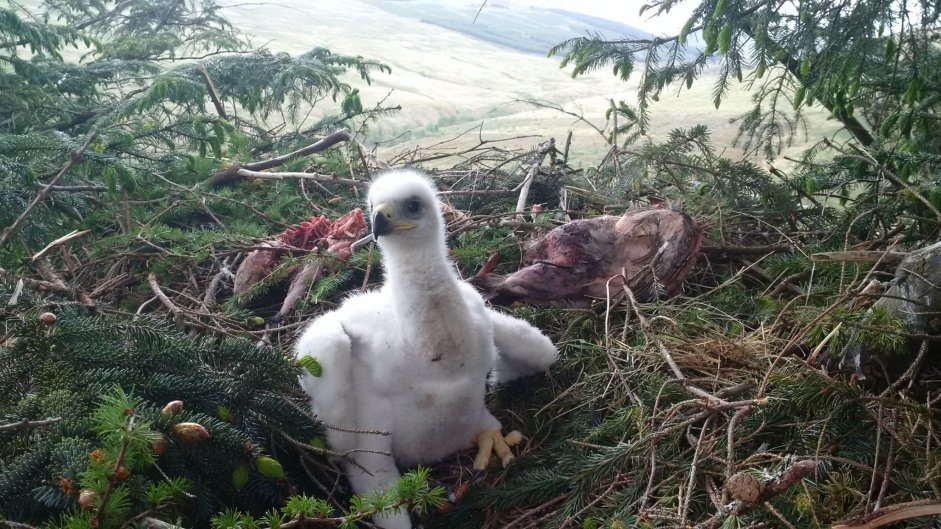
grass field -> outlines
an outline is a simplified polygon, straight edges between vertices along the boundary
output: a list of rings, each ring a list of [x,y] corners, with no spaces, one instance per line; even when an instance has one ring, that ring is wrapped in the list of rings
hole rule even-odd
[[[516,102],[520,99],[537,99],[560,105],[603,127],[605,111],[611,100],[636,101],[636,80],[624,84],[605,70],[572,79],[569,71],[559,69],[559,60],[495,44],[436,24],[423,23],[418,16],[400,8],[398,15],[363,0],[283,0],[270,4],[244,4],[226,10],[234,25],[275,51],[301,53],[319,45],[339,53],[360,55],[388,63],[393,73],[377,75],[372,86],[363,88],[364,104],[371,105],[385,98],[386,105],[402,105],[402,112],[377,124],[371,131],[369,141],[380,144],[379,155],[387,157],[407,149],[437,143],[481,124],[485,140],[524,135],[535,136],[510,142],[512,146],[532,145],[551,135],[561,143],[569,130],[573,131],[574,163],[596,163],[605,148],[602,138],[588,126],[563,113]],[[651,135],[655,140],[674,128],[703,123],[711,128],[716,145],[734,158],[742,153],[732,145],[738,126],[729,122],[750,107],[750,97],[739,86],[717,111],[712,102],[712,83],[708,74],[678,98],[669,93],[653,106]],[[816,133],[836,131],[836,125],[821,114],[813,116],[809,125]],[[476,143],[479,137],[475,132],[453,143],[456,149]],[[784,154],[796,154],[801,148],[796,144]],[[786,169],[788,164],[783,160],[775,166]],[[559,34],[559,41],[571,35]],[[461,21],[449,20],[451,26]]]

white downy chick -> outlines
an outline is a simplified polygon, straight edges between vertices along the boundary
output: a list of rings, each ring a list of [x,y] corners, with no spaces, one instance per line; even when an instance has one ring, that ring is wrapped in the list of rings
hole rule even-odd
[[[340,307],[315,319],[304,332],[296,346],[297,355],[316,357],[322,368],[322,377],[302,376],[300,385],[311,398],[312,408],[326,424],[352,429],[382,431],[389,435],[354,433],[327,428],[327,441],[332,450],[347,455],[344,468],[356,493],[384,490],[400,476],[398,468],[436,462],[477,442],[481,447],[474,467],[487,468],[492,447],[505,465],[513,458],[508,446],[520,440],[518,431],[503,437],[500,423],[484,406],[488,372],[495,383],[546,370],[556,360],[557,350],[548,338],[527,322],[489,309],[475,289],[459,279],[448,257],[444,222],[433,184],[417,170],[398,170],[385,173],[373,182],[368,193],[373,235],[381,249],[385,283],[379,290],[349,297]],[[407,512],[376,517],[375,523],[386,529],[410,529],[411,523]]]

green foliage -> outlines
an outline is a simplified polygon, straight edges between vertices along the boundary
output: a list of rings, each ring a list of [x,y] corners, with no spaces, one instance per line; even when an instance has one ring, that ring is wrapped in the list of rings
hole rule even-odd
[[[136,243],[158,222],[180,230],[178,239],[191,230],[250,221],[253,235],[267,233],[280,217],[295,221],[305,209],[295,188],[286,194],[277,188],[261,196],[248,190],[211,193],[199,184],[212,173],[234,162],[244,162],[308,145],[323,134],[351,124],[363,130],[367,122],[391,109],[367,109],[346,75],[350,72],[367,84],[375,72],[389,73],[387,65],[359,57],[339,55],[320,47],[295,56],[256,49],[228,23],[216,3],[138,0],[95,2],[59,0],[44,3],[41,11],[34,12],[13,3],[0,11],[0,225],[9,226],[92,133],[98,135],[74,165],[61,176],[55,196],[30,212],[0,253],[0,266],[15,269],[23,265],[22,257],[36,251],[49,240],[76,229],[91,228],[102,245]],[[289,134],[269,135],[275,118],[282,118]],[[202,243],[217,244],[224,235],[217,233],[215,241],[203,231]],[[272,201],[271,206],[256,209],[248,205]],[[316,106],[320,117],[313,123],[308,119]],[[222,111],[209,102],[217,94]],[[29,54],[18,51],[21,44],[29,44]],[[216,94],[210,94],[207,79],[211,80]]]
[[[278,350],[257,346],[242,337],[193,338],[145,316],[134,321],[89,316],[82,309],[22,293],[16,306],[3,305],[0,317],[7,332],[0,350],[4,388],[0,408],[4,423],[58,417],[62,420],[49,427],[1,432],[0,511],[18,519],[51,520],[76,505],[79,487],[91,487],[101,499],[113,480],[117,461],[130,471],[130,478],[114,491],[105,508],[121,526],[126,517],[141,511],[142,502],[178,495],[162,483],[191,483],[185,511],[192,522],[204,521],[219,504],[237,498],[252,509],[273,506],[289,495],[280,478],[271,476],[270,465],[260,465],[262,446],[271,446],[270,434],[292,447],[290,439],[309,439],[320,432],[317,421],[306,412],[306,400],[292,396],[300,369]],[[196,444],[176,435],[174,425],[189,422],[201,424],[209,433],[209,439]],[[51,329],[38,322],[36,314],[51,303],[59,319]],[[168,401],[180,399],[185,403],[181,415],[164,415],[159,411]],[[279,456],[282,475],[296,475],[296,459]],[[232,473],[240,465],[248,471],[241,486],[232,483]],[[14,287],[0,282],[0,296],[9,300]],[[166,443],[165,453],[157,454],[152,446],[161,439]],[[59,488],[60,480],[72,480],[75,486]],[[112,390],[119,384],[127,393]],[[87,513],[76,515],[87,521]]]
[[[790,207],[809,205],[831,216],[847,214],[841,222],[862,240],[896,222],[905,223],[915,239],[933,236],[941,216],[929,198],[935,191],[941,145],[933,132],[941,107],[937,90],[940,55],[935,27],[941,12],[937,4],[927,5],[909,0],[866,0],[850,9],[842,9],[840,2],[822,1],[793,10],[782,10],[774,5],[732,0],[703,0],[695,4],[692,15],[677,36],[652,39],[605,40],[596,35],[563,41],[549,51],[562,56],[562,67],[571,66],[575,76],[612,64],[615,74],[626,80],[642,62],[636,124],[642,134],[649,129],[649,105],[670,87],[687,88],[705,71],[719,69],[713,99],[718,108],[734,81],[745,83],[754,93],[755,107],[740,118],[739,140],[747,153],[762,153],[769,158],[779,155],[797,133],[806,133],[801,112],[807,107],[820,106],[840,122],[852,142],[848,145],[822,138],[819,145],[809,150],[790,176],[776,170],[772,176],[791,191]],[[643,8],[660,14],[669,10],[672,2],[652,2]]]
[[[831,355],[858,339],[899,360],[909,343],[903,322],[879,310],[851,310],[831,302],[877,266],[815,262],[811,255],[897,234],[913,244],[936,236],[941,195],[938,142],[929,127],[937,118],[937,47],[927,45],[938,9],[926,6],[917,22],[904,0],[866,1],[849,11],[827,3],[797,13],[738,0],[702,1],[676,39],[605,41],[590,35],[555,47],[576,76],[611,64],[617,76],[643,75],[638,106],[611,100],[603,133],[612,148],[599,167],[580,172],[553,158],[533,182],[530,201],[555,204],[564,194],[568,210],[533,214],[533,229],[547,228],[569,216],[606,214],[649,202],[681,203],[698,218],[710,245],[769,247],[763,256],[713,250],[688,283],[687,297],[635,307],[622,302],[578,308],[516,306],[514,312],[550,333],[564,353],[552,373],[496,389],[488,403],[505,425],[528,436],[511,468],[477,483],[453,506],[432,478],[463,484],[452,468],[409,471],[389,490],[348,498],[336,470],[325,463],[324,433],[296,384],[300,373],[325,374],[310,356],[297,363],[285,355],[300,322],[265,322],[283,278],[324,255],[285,252],[269,274],[239,299],[228,295],[235,266],[246,252],[315,211],[333,218],[363,203],[357,190],[297,181],[254,181],[213,189],[205,181],[221,169],[294,151],[342,125],[361,130],[392,109],[373,109],[353,84],[390,70],[380,63],[319,48],[294,56],[256,49],[228,24],[215,2],[47,0],[34,13],[11,1],[0,12],[0,226],[11,226],[69,161],[71,165],[0,249],[0,510],[6,518],[45,527],[119,529],[153,513],[187,527],[262,529],[315,523],[353,528],[373,514],[408,508],[430,526],[479,527],[526,515],[538,527],[641,527],[693,525],[715,516],[728,472],[741,470],[768,482],[798,460],[814,460],[814,472],[764,505],[723,518],[709,527],[824,527],[872,506],[876,475],[894,503],[937,496],[939,451],[931,441],[939,426],[928,394],[872,395],[869,387],[807,367],[800,356],[825,344]],[[846,127],[854,141],[821,140],[787,174],[749,159],[731,159],[701,125],[686,124],[655,140],[648,137],[650,104],[670,86],[689,87],[706,68],[720,69],[713,102],[719,106],[736,80],[754,85],[756,108],[739,121],[744,150],[775,156],[804,125],[799,112],[820,104]],[[520,259],[519,231],[498,225],[517,197],[454,196],[454,204],[482,226],[457,233],[449,243],[462,275],[469,276],[497,252],[507,273]],[[298,307],[304,317],[317,312],[381,274],[374,252],[360,251],[345,262],[332,262]],[[444,180],[458,174],[476,189],[511,188],[519,182],[506,152],[464,159]],[[285,163],[285,169],[364,179],[354,144]],[[86,238],[32,257],[56,237],[87,228]],[[173,399],[185,402],[179,415],[160,411]],[[58,316],[54,326],[39,322],[44,310]],[[94,136],[80,157],[71,155]],[[705,399],[694,387],[724,400]],[[82,488],[89,507],[78,508]]]
[[[333,506],[327,500],[303,495],[291,496],[281,508],[269,510],[262,516],[253,516],[249,513],[228,509],[213,516],[211,523],[212,529],[276,529],[284,524],[310,519],[316,520],[316,524],[348,528],[357,528],[356,522],[382,512],[394,512],[404,507],[418,513],[424,513],[443,502],[446,493],[442,487],[431,487],[428,482],[430,472],[425,468],[419,467],[404,474],[386,491],[365,496],[355,496],[350,499],[350,508],[348,512],[338,516]]]

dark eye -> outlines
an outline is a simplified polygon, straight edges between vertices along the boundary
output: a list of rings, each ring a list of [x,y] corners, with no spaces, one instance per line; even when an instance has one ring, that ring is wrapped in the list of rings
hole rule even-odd
[[[414,214],[418,213],[421,208],[421,203],[418,199],[414,199],[414,198],[407,201],[405,205],[406,211],[409,213]]]

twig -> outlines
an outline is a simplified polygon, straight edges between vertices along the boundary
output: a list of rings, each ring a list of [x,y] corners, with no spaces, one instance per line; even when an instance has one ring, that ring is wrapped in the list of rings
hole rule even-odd
[[[734,452],[735,442],[734,432],[740,420],[750,413],[754,408],[749,406],[739,409],[732,417],[727,426],[727,442],[726,473],[725,478],[727,482],[735,472],[735,461]],[[722,495],[722,503],[725,504],[729,501],[729,495],[728,490],[724,487]]]
[[[568,527],[571,522],[579,517],[597,504],[611,493],[617,485],[621,484],[621,476],[617,476],[609,485],[609,486],[594,499],[583,507],[577,512],[567,517],[560,525],[561,528]]]
[[[900,378],[883,391],[880,396],[886,397],[900,388],[904,382],[910,379],[914,380],[915,375],[921,367],[925,360],[929,351],[928,344],[928,340],[922,340],[922,342],[918,353],[915,359],[909,367]]]
[[[690,473],[687,485],[687,491],[680,516],[681,525],[687,525],[686,522],[695,483],[697,468],[705,435],[711,424],[713,416],[706,419],[701,428],[694,452],[692,461],[690,467]]]
[[[205,65],[200,62],[197,66],[197,70],[203,78],[207,88],[209,96],[219,116],[223,119],[228,119],[228,117],[213,82]]]
[[[208,287],[203,299],[203,305],[207,307],[216,304],[216,296],[221,285],[223,279],[233,279],[234,275],[228,267],[226,262],[228,258],[223,263],[218,273],[214,275]]]
[[[246,177],[259,179],[276,180],[292,179],[309,180],[325,183],[333,183],[350,185],[356,187],[364,187],[368,186],[368,182],[356,180],[340,178],[332,175],[324,175],[315,173],[295,172],[260,172],[243,168],[236,171],[236,174],[241,177]]]
[[[779,244],[777,245],[754,246],[703,245],[700,250],[705,253],[722,253],[731,254],[754,255],[762,255],[772,253],[784,252],[789,253],[793,252],[795,247],[789,244]]]
[[[855,519],[844,524],[833,525],[832,529],[874,529],[892,523],[917,517],[941,515],[941,503],[932,500],[904,503],[886,507],[859,519]]]
[[[154,273],[150,273],[148,276],[148,282],[152,291],[155,295],[168,310],[176,316],[181,315],[181,309],[166,295],[158,284]]]
[[[531,185],[541,166],[543,160],[547,154],[555,148],[555,142],[554,138],[550,138],[542,143],[538,146],[533,161],[524,178],[516,206],[516,213],[522,213],[525,207]]]
[[[51,188],[75,165],[79,163],[83,160],[83,153],[88,147],[98,136],[98,130],[96,129],[89,134],[84,143],[78,150],[71,152],[68,160],[52,180],[41,189],[39,191],[34,199],[21,214],[0,236],[0,249],[4,246],[20,225],[34,208],[41,202],[47,198],[51,191]]]
[[[866,498],[865,512],[870,512],[870,503],[873,499],[877,482],[878,468],[881,449],[883,423],[882,419],[884,408],[880,401],[876,423],[876,436],[874,453],[873,458],[873,467],[871,471],[871,477],[869,489]]]
[[[676,378],[682,381],[686,378],[672,357],[669,351],[658,338],[654,337],[654,341],[658,346],[659,351]],[[642,328],[646,331],[650,331],[650,324],[646,317],[641,312],[632,290],[625,284],[623,288],[630,303],[631,308],[637,316],[641,324]]]
[[[876,262],[880,261],[884,264],[892,264],[900,262],[910,254],[907,252],[898,252],[866,251],[859,250],[857,251],[840,251],[816,253],[811,255],[811,259],[816,261],[845,262]]]
[[[38,529],[38,527],[27,524],[8,520],[4,520],[0,519],[0,526],[4,526],[9,527],[12,529]]]
[[[941,211],[929,200],[924,195],[907,183],[893,172],[884,164],[880,162],[867,151],[859,146],[849,143],[849,147],[858,153],[868,161],[880,168],[885,178],[898,188],[903,189],[909,193],[925,205],[935,216],[938,221],[941,222]]]
[[[36,261],[45,255],[48,251],[65,243],[73,239],[81,237],[91,232],[90,228],[82,231],[74,230],[68,234],[53,240],[31,258],[32,263]]]
[[[684,387],[693,394],[706,399],[714,408],[716,404],[721,405],[728,405],[729,403],[702,389],[689,383],[678,366],[673,358],[671,353],[664,343],[657,336],[653,335],[649,320],[641,312],[632,290],[625,283],[623,286],[626,296],[630,303],[631,308],[637,316],[645,333],[652,339],[661,355],[670,368],[676,378],[680,381],[684,383]]]
[[[252,172],[265,170],[280,166],[292,159],[323,151],[340,142],[352,140],[352,136],[347,129],[341,129],[308,146],[293,152],[267,160],[245,164],[236,164],[212,174],[208,179],[210,186],[218,186],[231,184],[243,177],[240,171],[244,169]]]
[[[320,417],[311,413],[290,399],[286,398],[282,400],[288,404],[307,418],[319,423],[329,429],[341,432],[361,434],[372,435],[389,436],[391,432],[383,430],[374,430],[340,426],[324,422]]]
[[[72,292],[72,289],[65,285],[61,285],[48,281],[24,277],[4,269],[0,267],[0,276],[12,282],[17,282],[22,281],[24,285],[37,290],[44,291]]]
[[[814,349],[808,357],[806,362],[810,365],[813,365],[816,361],[817,358],[832,338],[836,336],[844,323],[840,322],[834,327]]]
[[[370,277],[373,263],[375,244],[371,242],[369,245],[369,252],[367,258],[367,264],[362,285],[360,290],[365,290],[368,284]]]
[[[60,417],[46,419],[33,421],[26,419],[17,422],[4,424],[0,424],[0,432],[4,431],[21,429],[42,427],[54,424],[59,422],[63,419]]]
[[[102,193],[108,190],[103,186],[86,185],[72,186],[49,186],[37,182],[33,185],[38,189],[42,189],[45,188],[52,192],[89,192]]]
[[[889,448],[885,468],[883,474],[883,481],[877,498],[875,504],[874,510],[878,511],[886,497],[894,466],[897,453],[896,448],[896,439],[894,436],[890,436]],[[896,415],[893,413],[893,423]]]

